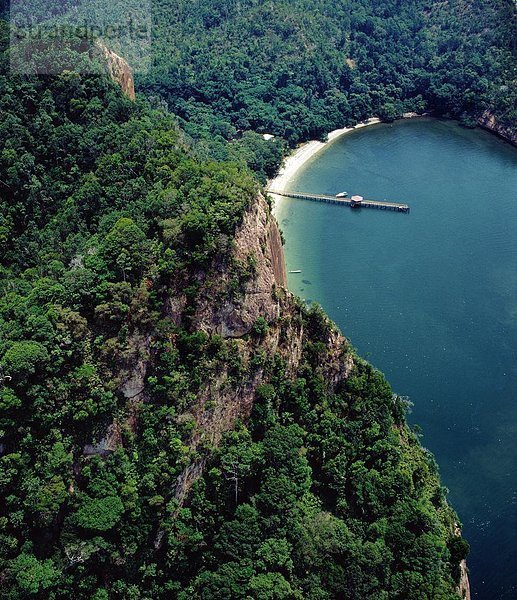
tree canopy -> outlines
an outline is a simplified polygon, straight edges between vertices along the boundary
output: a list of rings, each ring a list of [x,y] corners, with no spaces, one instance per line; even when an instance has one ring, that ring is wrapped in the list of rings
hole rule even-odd
[[[279,309],[276,318],[259,315],[247,332],[235,338],[199,326],[196,318],[205,310],[241,309],[247,284],[254,291],[258,257],[236,258],[235,232],[258,201],[260,184],[275,171],[287,146],[376,114],[390,121],[406,111],[432,110],[469,121],[490,105],[510,122],[514,117],[509,81],[514,39],[502,22],[512,11],[511,2],[349,1],[308,0],[158,1],[152,3],[157,33],[148,74],[138,73],[139,99],[132,103],[106,75],[66,70],[46,78],[9,74],[8,27],[1,26],[0,95],[0,570],[5,598],[112,599],[430,599],[453,600],[468,544],[457,536],[457,516],[447,503],[434,460],[405,421],[406,406],[378,371],[359,358],[318,307],[308,308],[279,288],[270,292]],[[82,48],[72,43],[71,48],[49,50],[44,59],[57,62]],[[98,10],[110,11],[110,3],[98,2]]]

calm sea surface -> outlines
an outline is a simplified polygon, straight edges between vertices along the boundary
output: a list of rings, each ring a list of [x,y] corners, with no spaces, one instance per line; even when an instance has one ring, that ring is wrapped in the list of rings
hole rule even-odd
[[[384,372],[397,393],[409,396],[414,405],[409,421],[423,426],[423,444],[434,452],[440,466],[443,482],[450,490],[450,499],[462,519],[464,534],[472,546],[469,561],[474,598],[489,600],[517,598],[517,150],[484,131],[464,129],[453,123],[424,119],[374,126],[342,137],[312,159],[289,186],[291,190],[333,194],[343,191],[374,199],[410,204],[410,215],[284,199],[278,203],[276,213],[286,239],[287,269],[303,271],[289,276],[290,289],[305,299],[319,302],[363,356]]]

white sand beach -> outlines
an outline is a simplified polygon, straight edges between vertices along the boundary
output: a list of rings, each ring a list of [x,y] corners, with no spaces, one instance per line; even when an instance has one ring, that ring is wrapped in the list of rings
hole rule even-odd
[[[338,138],[355,130],[370,126],[382,122],[377,118],[372,118],[367,121],[359,124],[354,127],[338,129],[329,133],[327,142],[313,140],[302,145],[286,158],[277,176],[269,182],[268,189],[272,190],[281,191],[285,190],[289,182],[293,179],[300,168],[320,151]],[[282,201],[282,197],[270,192],[275,201],[274,210],[275,216],[279,217],[279,211]]]

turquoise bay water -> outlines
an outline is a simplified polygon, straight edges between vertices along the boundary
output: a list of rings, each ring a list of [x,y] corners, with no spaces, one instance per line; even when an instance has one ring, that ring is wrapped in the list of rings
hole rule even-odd
[[[302,269],[302,274],[289,274],[289,288],[303,298],[319,302],[361,353],[386,374],[396,393],[409,396],[414,405],[409,421],[423,426],[423,444],[432,450],[438,460],[444,484],[450,489],[450,500],[462,519],[464,534],[472,546],[469,564],[474,598],[489,600],[517,598],[517,150],[484,131],[463,129],[454,123],[426,119],[374,126],[342,137],[312,159],[289,186],[291,190],[334,194],[344,190],[369,198],[410,204],[410,215],[365,209],[359,210],[298,200],[281,199],[276,212],[286,239],[286,257],[288,270]]]

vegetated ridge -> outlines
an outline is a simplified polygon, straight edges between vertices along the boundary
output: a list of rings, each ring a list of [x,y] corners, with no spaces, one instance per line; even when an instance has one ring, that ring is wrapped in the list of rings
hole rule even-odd
[[[300,19],[289,17],[294,3],[230,2],[226,8],[202,1],[193,13],[190,3],[178,5],[188,19],[169,20],[170,3],[156,3],[165,13],[159,27],[190,27],[198,43],[189,45],[189,36],[160,36],[160,43],[186,41],[178,53],[156,46],[156,69],[139,84],[151,100],[130,101],[104,76],[83,76],[68,70],[49,78],[7,76],[8,55],[1,58],[0,251],[0,573],[7,598],[385,598],[451,598],[467,594],[464,560],[469,545],[458,536],[457,517],[447,504],[434,461],[405,422],[405,403],[392,392],[381,374],[359,357],[318,307],[307,308],[286,291],[281,237],[251,169],[262,181],[274,172],[285,149],[281,140],[265,142],[259,133],[270,131],[291,144],[376,113],[388,120],[407,110],[434,109],[469,123],[486,110],[498,115],[505,128],[513,124],[507,70],[512,49],[506,30],[486,27],[511,4],[498,1],[485,8],[478,2],[422,3],[423,12],[406,3],[385,3],[383,15],[373,15],[371,3],[355,2],[352,10],[299,2]],[[117,58],[108,69],[132,98],[130,74]],[[50,48],[44,59],[59,61],[68,50]],[[158,99],[163,98],[180,119],[170,115]],[[219,53],[206,53],[215,43],[224,45]]]
[[[408,112],[432,112],[437,115],[456,118],[473,127],[486,110],[497,117],[500,129],[515,130],[517,101],[516,64],[517,15],[515,3],[510,0],[487,2],[480,0],[419,0],[375,3],[368,0],[338,2],[323,0],[282,0],[273,3],[248,0],[224,3],[203,0],[195,5],[181,0],[173,6],[166,0],[155,2],[153,17],[157,34],[153,50],[154,66],[137,78],[140,91],[164,98],[172,111],[183,119],[184,127],[206,151],[224,157],[236,145],[253,157],[252,163],[258,172],[267,174],[272,165],[265,159],[267,146],[249,132],[274,134],[292,146],[310,139],[321,139],[330,130],[353,125],[373,115],[390,121]],[[229,148],[220,142],[230,140]]]
[[[2,369],[0,416],[0,568],[5,598],[322,598],[455,598],[468,545],[456,534],[456,516],[446,502],[433,459],[404,422],[405,405],[376,370],[360,358],[317,306],[309,310],[286,290],[280,232],[253,176],[235,165],[199,159],[173,117],[140,101],[132,102],[106,77],[65,72],[52,78],[1,76],[1,180],[0,361]]]

